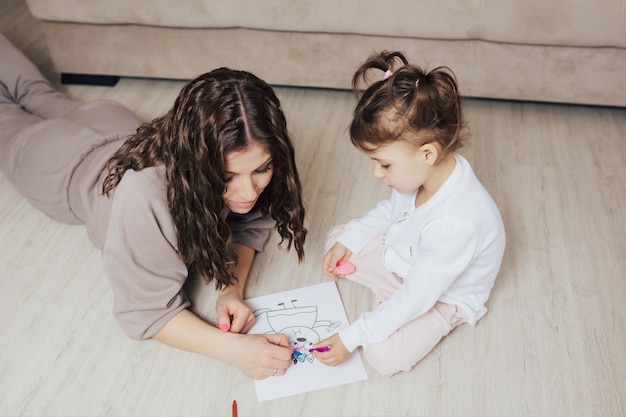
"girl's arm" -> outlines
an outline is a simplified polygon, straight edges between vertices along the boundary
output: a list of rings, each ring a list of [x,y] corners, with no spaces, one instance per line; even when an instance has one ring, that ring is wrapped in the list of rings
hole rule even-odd
[[[358,346],[364,346],[383,341],[405,324],[427,312],[456,279],[467,269],[475,258],[477,247],[477,238],[474,226],[464,221],[435,219],[428,224],[417,237],[413,251],[413,262],[400,288],[373,310],[363,314],[349,327],[339,332],[345,348],[351,352]],[[407,231],[414,230],[407,225]]]
[[[392,192],[390,199],[380,201],[376,206],[359,218],[356,218],[347,223],[343,232],[336,240],[355,253],[359,252],[372,240],[386,233],[393,222],[393,207],[398,204],[394,201],[398,199],[398,192]]]

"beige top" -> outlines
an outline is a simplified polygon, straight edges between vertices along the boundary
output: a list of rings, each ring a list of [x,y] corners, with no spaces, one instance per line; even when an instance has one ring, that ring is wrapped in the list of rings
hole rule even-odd
[[[75,178],[81,178],[78,187],[70,187],[70,200],[72,209],[77,216],[85,222],[88,234],[94,245],[102,250],[105,272],[114,294],[114,317],[130,338],[143,339],[153,336],[178,312],[188,307],[190,303],[183,290],[183,286],[188,276],[188,267],[178,256],[176,232],[168,206],[164,166],[149,167],[140,171],[127,171],[109,199],[101,195],[102,170],[106,162],[123,142],[117,141],[105,145],[92,152],[76,170]],[[228,213],[227,222],[232,230],[234,241],[251,247],[260,252],[276,222],[269,217],[262,215],[258,209],[244,215]]]

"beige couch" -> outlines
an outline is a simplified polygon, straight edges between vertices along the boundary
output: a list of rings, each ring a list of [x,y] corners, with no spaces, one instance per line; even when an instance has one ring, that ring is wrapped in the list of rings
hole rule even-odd
[[[175,0],[27,0],[31,13],[43,22],[52,59],[59,73],[188,79],[220,65],[249,70],[275,85],[348,88],[354,70],[370,53],[383,49],[402,50],[413,61],[428,66],[447,65],[456,72],[465,96],[617,106],[626,106],[626,13],[624,0],[322,0],[261,0],[257,1]]]

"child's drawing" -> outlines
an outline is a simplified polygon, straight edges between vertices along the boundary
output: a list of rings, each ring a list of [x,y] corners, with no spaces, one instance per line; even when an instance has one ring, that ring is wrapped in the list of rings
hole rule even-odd
[[[314,345],[349,325],[335,282],[324,283],[245,300],[256,316],[256,323],[249,332],[253,334],[284,334],[293,347],[292,362],[284,375],[255,381],[258,400],[263,401],[368,379],[359,354],[356,350],[344,364],[333,367],[327,366],[316,360],[314,354],[309,351]]]
[[[333,330],[337,329],[341,325],[341,321],[322,320],[318,320],[318,306],[314,305],[301,307],[296,306],[297,300],[291,300],[291,307],[287,307],[286,303],[282,302],[277,304],[277,309],[262,308],[253,312],[261,329],[267,327],[264,333],[285,334],[289,340],[294,349],[292,356],[293,363],[295,364],[307,362],[312,364],[316,357],[309,351],[315,344],[331,335]]]

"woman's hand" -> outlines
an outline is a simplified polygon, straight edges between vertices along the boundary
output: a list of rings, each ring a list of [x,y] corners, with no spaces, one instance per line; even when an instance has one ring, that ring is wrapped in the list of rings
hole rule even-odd
[[[315,351],[314,354],[317,359],[322,363],[328,366],[336,366],[346,361],[350,357],[350,352],[346,348],[338,334],[334,334],[328,338],[317,343],[314,347],[319,347],[330,346],[330,350],[325,352]]]
[[[168,321],[164,327],[152,337],[157,340],[170,346],[190,352],[200,353],[218,360],[232,364],[238,368],[247,376],[254,379],[261,379],[273,376],[283,375],[291,363],[291,355],[293,350],[284,334],[270,334],[266,335],[250,334],[242,334],[231,332],[222,332],[200,318],[188,310],[182,310]]]
[[[256,380],[264,379],[273,376],[280,376],[285,374],[286,370],[291,365],[291,355],[293,350],[284,334],[267,334],[263,335],[251,334],[246,335],[237,335],[240,337],[233,346],[231,359],[230,362],[237,367],[247,376]]]
[[[221,292],[216,302],[217,323],[219,328],[225,332],[230,331],[236,333],[246,333],[251,329],[255,322],[255,318],[252,311],[239,295],[237,291],[230,286]]]
[[[337,241],[328,251],[324,257],[323,262],[323,270],[326,275],[330,277],[338,276],[344,279],[344,275],[337,275],[333,273],[337,265],[337,262],[341,260],[348,260],[352,254],[352,253],[347,247]]]

